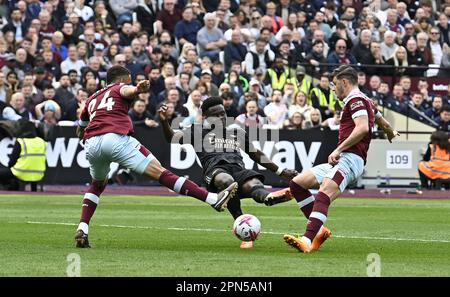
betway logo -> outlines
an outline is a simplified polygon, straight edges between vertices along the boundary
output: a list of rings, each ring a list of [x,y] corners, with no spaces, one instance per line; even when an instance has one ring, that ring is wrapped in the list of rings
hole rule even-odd
[[[79,138],[69,138],[66,145],[64,137],[60,137],[55,140],[54,144],[48,142],[46,152],[47,162],[47,166],[52,168],[57,167],[59,159],[61,161],[61,165],[65,168],[69,168],[73,166],[75,159],[78,166],[84,168],[89,168],[89,163],[86,158],[85,151],[84,149],[76,153],[79,145]],[[8,166],[9,160],[9,156],[12,152],[15,139],[5,138],[0,141],[0,163],[5,166]]]
[[[281,141],[277,142],[269,141],[264,142],[262,149],[259,141],[254,141],[253,144],[256,148],[264,152],[274,163],[283,168],[295,168],[296,158],[299,159],[303,169],[308,169],[312,167],[315,161],[321,146],[321,142],[312,142],[308,153],[306,150],[304,142],[298,141],[293,142],[287,141]],[[201,168],[201,165],[193,147],[189,145],[171,144],[171,152],[170,167],[176,169],[188,169],[192,167],[196,161]],[[246,169],[253,169],[255,163],[245,152],[241,151]],[[264,170],[265,168],[258,164],[258,170]],[[185,154],[181,154],[183,150]]]

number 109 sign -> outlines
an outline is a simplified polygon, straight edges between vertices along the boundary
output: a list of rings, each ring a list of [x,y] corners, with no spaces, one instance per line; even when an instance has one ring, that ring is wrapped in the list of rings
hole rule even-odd
[[[408,150],[387,150],[386,153],[386,168],[389,169],[411,169],[412,167],[412,151]]]

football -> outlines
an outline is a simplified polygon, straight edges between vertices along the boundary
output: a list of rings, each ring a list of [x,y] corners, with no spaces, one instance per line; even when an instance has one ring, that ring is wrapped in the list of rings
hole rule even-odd
[[[237,218],[234,222],[233,228],[233,232],[237,238],[243,241],[252,241],[256,240],[261,230],[261,224],[259,220],[256,216],[249,214],[243,214]]]

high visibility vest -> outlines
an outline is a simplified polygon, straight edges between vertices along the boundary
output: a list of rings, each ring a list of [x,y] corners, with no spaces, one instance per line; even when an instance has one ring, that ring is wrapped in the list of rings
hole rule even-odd
[[[312,94],[314,93],[317,98],[319,98],[319,105],[322,107],[328,107],[334,112],[336,108],[336,105],[340,107],[341,110],[342,108],[342,102],[338,100],[336,95],[334,91],[330,90],[328,101],[324,93],[317,87],[316,87],[311,90],[310,99],[309,103],[312,105]]]
[[[271,80],[271,86],[273,90],[277,89],[279,90],[283,90],[284,86],[287,82],[292,82],[295,86],[295,78],[291,78],[290,72],[290,68],[285,69],[280,76],[279,78],[278,75],[273,69],[270,68],[266,71],[269,76]]]
[[[19,158],[16,163],[11,169],[12,173],[20,180],[28,182],[33,182],[42,180],[44,176],[46,168],[46,142],[42,138],[37,137],[33,138],[16,138],[21,147],[21,152]]]
[[[299,86],[299,83],[297,79],[295,79],[294,89],[294,93],[296,94],[300,91],[302,91],[305,95],[308,103],[309,101],[310,92],[311,86],[311,81],[305,78],[304,77],[302,81]]]
[[[430,144],[430,161],[421,161],[419,164],[419,170],[429,178],[432,179],[450,179],[450,153],[435,144]]]

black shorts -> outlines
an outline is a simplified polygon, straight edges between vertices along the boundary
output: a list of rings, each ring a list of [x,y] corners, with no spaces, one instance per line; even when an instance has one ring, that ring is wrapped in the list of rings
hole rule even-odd
[[[259,179],[262,182],[264,182],[265,177],[261,174],[253,170],[249,170],[237,164],[224,163],[220,163],[204,171],[204,179],[207,185],[208,191],[214,192],[218,192],[218,190],[214,184],[214,177],[220,173],[227,173],[233,177],[234,181],[238,182],[239,187],[238,189],[239,193],[243,184],[250,179],[255,178]]]

